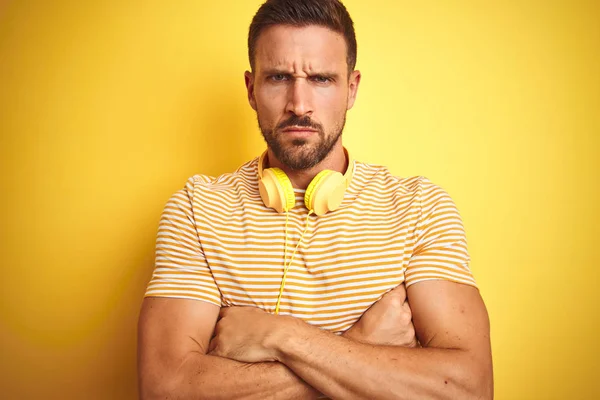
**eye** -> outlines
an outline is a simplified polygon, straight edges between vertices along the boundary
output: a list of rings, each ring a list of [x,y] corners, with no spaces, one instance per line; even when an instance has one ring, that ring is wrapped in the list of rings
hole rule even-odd
[[[276,82],[281,82],[287,80],[288,76],[284,74],[277,74],[270,76],[270,79]]]
[[[332,80],[330,77],[319,75],[317,75],[310,78],[317,83],[322,84],[326,84],[332,82]]]

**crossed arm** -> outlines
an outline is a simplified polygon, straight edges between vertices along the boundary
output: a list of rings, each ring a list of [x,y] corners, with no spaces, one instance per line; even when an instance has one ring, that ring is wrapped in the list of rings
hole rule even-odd
[[[219,314],[219,306],[194,300],[168,298],[146,298],[143,304],[139,322],[138,335],[138,369],[140,400],[161,399],[308,399],[317,397],[317,392],[306,384],[284,365],[280,363],[244,363],[217,356],[207,355],[208,346]]]
[[[206,355],[209,339],[214,330],[220,309],[212,304],[192,300],[161,298],[148,298],[144,301],[139,323],[139,372],[140,394],[142,399],[198,398],[209,399],[253,398],[288,399],[314,399],[320,394],[301,380],[284,365],[276,362],[254,363],[243,363],[215,356]],[[402,284],[385,295],[369,309],[353,327],[344,333],[345,337],[368,343],[416,347],[416,338],[404,287]]]
[[[145,299],[140,321],[140,390],[142,399],[163,398],[240,398],[303,399],[316,398],[319,392],[333,398],[439,398],[493,398],[492,371],[488,317],[479,293],[475,288],[445,281],[424,281],[409,287],[408,292],[415,329],[423,348],[401,348],[390,333],[388,316],[392,309],[388,295],[368,311],[353,328],[341,337],[328,333],[291,317],[271,315],[257,309],[247,307],[223,309],[218,323],[219,308],[205,303],[175,299]]]

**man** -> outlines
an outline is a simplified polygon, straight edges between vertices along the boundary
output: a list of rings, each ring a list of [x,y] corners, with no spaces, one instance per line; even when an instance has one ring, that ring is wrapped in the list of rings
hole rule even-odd
[[[421,176],[403,179],[392,176],[386,168],[353,161],[341,144],[346,111],[353,106],[362,74],[355,69],[356,43],[352,22],[344,6],[337,0],[269,0],[259,9],[250,27],[249,52],[252,71],[245,74],[249,103],[257,113],[259,125],[268,146],[266,154],[217,179],[199,175],[190,178],[185,188],[175,194],[166,206],[159,227],[155,273],[149,285],[140,318],[139,363],[141,397],[145,399],[248,398],[264,399],[316,398],[322,394],[331,398],[400,399],[445,398],[491,398],[493,394],[489,323],[485,307],[469,271],[465,236],[460,217],[448,194]],[[410,313],[421,346],[415,347]],[[410,307],[405,302],[405,286]]]

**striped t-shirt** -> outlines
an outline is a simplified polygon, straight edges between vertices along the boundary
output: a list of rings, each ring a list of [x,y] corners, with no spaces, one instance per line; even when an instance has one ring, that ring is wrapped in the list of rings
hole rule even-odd
[[[352,326],[368,308],[388,291],[402,283],[408,286],[424,280],[441,279],[476,286],[469,268],[469,257],[463,224],[455,204],[445,191],[423,177],[397,178],[384,167],[355,162],[355,172],[340,207],[335,211],[319,217],[314,215],[309,216],[307,230],[288,271],[279,314],[294,316],[321,328],[340,333]],[[155,270],[145,296],[184,298],[209,302],[219,306],[256,306],[268,312],[274,312],[283,273],[286,216],[266,207],[260,198],[257,175],[258,158],[240,167],[237,171],[216,178],[200,175],[191,176],[184,188],[174,194],[166,205],[160,221],[157,238]],[[303,202],[304,190],[295,189],[296,205],[289,213],[287,249],[288,262],[305,228],[308,211]]]

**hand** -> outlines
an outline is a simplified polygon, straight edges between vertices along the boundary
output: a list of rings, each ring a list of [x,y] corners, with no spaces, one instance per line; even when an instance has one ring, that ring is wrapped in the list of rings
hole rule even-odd
[[[412,322],[412,313],[406,298],[406,292],[405,285],[402,284],[385,294],[380,300],[373,304],[351,328],[342,335],[343,336],[353,340],[376,345],[389,345],[407,347],[417,347],[417,341],[414,326]]]
[[[272,361],[277,361],[277,353],[270,344],[274,343],[274,334],[288,321],[288,317],[272,315],[260,309],[252,307],[223,307],[220,312],[219,319],[216,325],[213,338],[210,343],[208,354],[232,359],[242,362],[250,363]]]

